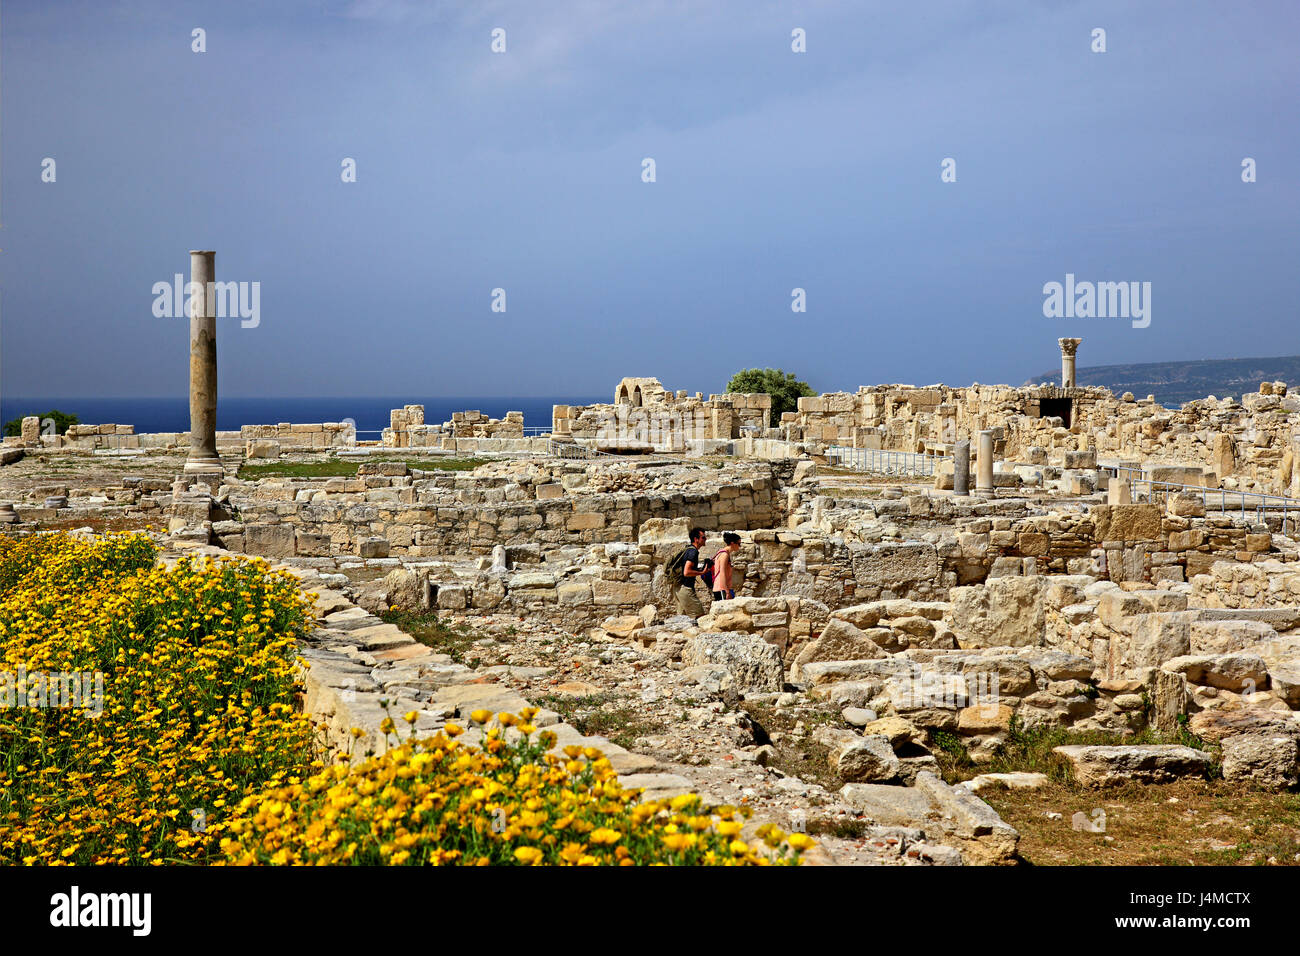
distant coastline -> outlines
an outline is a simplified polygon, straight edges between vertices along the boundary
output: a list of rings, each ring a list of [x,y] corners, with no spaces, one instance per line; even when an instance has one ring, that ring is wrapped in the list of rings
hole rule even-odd
[[[611,396],[584,396],[554,397],[383,397],[221,398],[218,402],[217,429],[234,431],[245,425],[287,422],[299,423],[353,420],[362,439],[378,439],[378,432],[389,425],[389,410],[408,404],[424,404],[427,423],[440,423],[450,419],[453,412],[474,409],[500,419],[509,411],[523,411],[526,428],[550,428],[553,404],[588,404],[612,401]],[[186,431],[189,427],[188,398],[121,398],[9,397],[0,398],[0,422],[24,415],[44,413],[52,409],[76,415],[83,424],[133,424],[137,433]]]
[[[1075,372],[1078,386],[1105,386],[1117,395],[1131,391],[1138,399],[1154,393],[1158,402],[1167,407],[1179,408],[1183,403],[1213,395],[1219,398],[1231,397],[1239,401],[1244,393],[1257,392],[1262,381],[1283,381],[1293,386],[1300,384],[1300,356],[1288,355],[1268,357],[1211,359],[1081,367]],[[1053,368],[1025,381],[1026,385],[1048,381],[1059,382],[1060,368]]]

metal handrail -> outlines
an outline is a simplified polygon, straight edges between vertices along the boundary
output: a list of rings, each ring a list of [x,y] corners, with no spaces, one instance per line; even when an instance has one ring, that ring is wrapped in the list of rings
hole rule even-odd
[[[1103,469],[1111,473],[1112,477],[1123,478],[1132,482],[1144,480],[1145,470],[1139,467],[1135,468],[1124,466],[1103,466]]]
[[[834,445],[827,448],[828,463],[855,470],[890,475],[932,476],[939,463],[952,460],[947,456],[929,455],[879,449],[865,449]]]
[[[1288,521],[1300,516],[1300,499],[1254,492],[1207,488],[1200,486],[1141,478],[1131,481],[1134,501],[1143,501],[1143,496],[1139,488],[1146,485],[1145,502],[1154,503],[1173,493],[1188,493],[1198,495],[1207,511],[1215,507],[1222,513],[1233,511],[1244,516],[1252,512],[1262,524],[1270,512],[1280,511],[1284,531]]]

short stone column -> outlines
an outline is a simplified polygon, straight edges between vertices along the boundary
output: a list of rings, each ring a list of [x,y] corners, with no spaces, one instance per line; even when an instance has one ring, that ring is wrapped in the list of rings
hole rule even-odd
[[[953,447],[954,475],[954,494],[960,496],[968,496],[970,492],[970,440],[963,440],[955,443]]]
[[[1109,506],[1127,505],[1132,503],[1130,480],[1117,478],[1110,481],[1107,488],[1108,497],[1107,502]]]
[[[1061,383],[1062,388],[1076,388],[1076,354],[1082,338],[1058,338],[1058,344],[1061,350],[1061,360],[1062,364]]]
[[[994,492],[994,442],[992,430],[983,430],[978,433],[978,453],[977,494],[992,496]]]
[[[39,444],[41,435],[41,419],[37,416],[24,416],[21,422],[21,437],[24,444]]]
[[[190,448],[184,471],[190,474],[225,473],[216,446],[217,374],[215,303],[209,300],[215,278],[213,251],[191,251],[190,312],[190,367],[189,372]]]

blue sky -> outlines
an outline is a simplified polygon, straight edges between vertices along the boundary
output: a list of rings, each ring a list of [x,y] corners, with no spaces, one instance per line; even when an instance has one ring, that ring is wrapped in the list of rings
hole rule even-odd
[[[605,394],[622,375],[655,375],[670,387],[717,392],[739,367],[782,366],[824,391],[882,382],[1019,382],[1058,364],[1056,337],[1082,335],[1079,365],[1300,353],[1295,272],[1300,256],[1299,6],[1287,3],[1117,2],[597,2],[353,0],[250,2],[4,0],[0,60],[0,384],[5,395],[178,395],[186,392],[186,320],[154,317],[151,285],[188,270],[188,249],[216,249],[218,279],[261,282],[259,326],[219,319],[220,386],[224,395]],[[1043,317],[1043,285],[1069,273],[1081,280],[1152,282],[1152,323]],[[340,181],[343,157],[357,160],[357,183]],[[1258,182],[1241,182],[1242,158],[1256,159]],[[491,312],[491,289],[506,289],[507,312]],[[957,182],[940,182],[943,158],[956,159]],[[657,182],[641,182],[642,158],[655,158]],[[793,28],[806,30],[807,53],[790,51]],[[794,287],[806,289],[807,313],[790,310]],[[506,53],[490,51],[493,28],[506,29]],[[206,30],[207,52],[191,52],[193,28]],[[57,182],[41,182],[43,158],[56,160]],[[1106,29],[1106,53],[1091,52],[1095,27]]]

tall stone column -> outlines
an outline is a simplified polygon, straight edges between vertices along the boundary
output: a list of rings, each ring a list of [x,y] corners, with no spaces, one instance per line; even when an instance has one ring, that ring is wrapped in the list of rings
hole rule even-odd
[[[955,443],[953,448],[954,468],[954,495],[967,496],[970,492],[970,440],[963,440]]]
[[[994,450],[993,430],[981,430],[978,435],[978,453],[977,494],[990,496],[994,494],[993,462]]]
[[[1062,388],[1076,388],[1076,354],[1082,338],[1058,338],[1058,344],[1061,350],[1061,360],[1062,364],[1061,383]]]
[[[184,470],[188,474],[223,473],[224,469],[216,448],[217,373],[215,304],[209,298],[214,280],[214,251],[191,251],[190,345],[189,394],[190,412],[190,449]]]

